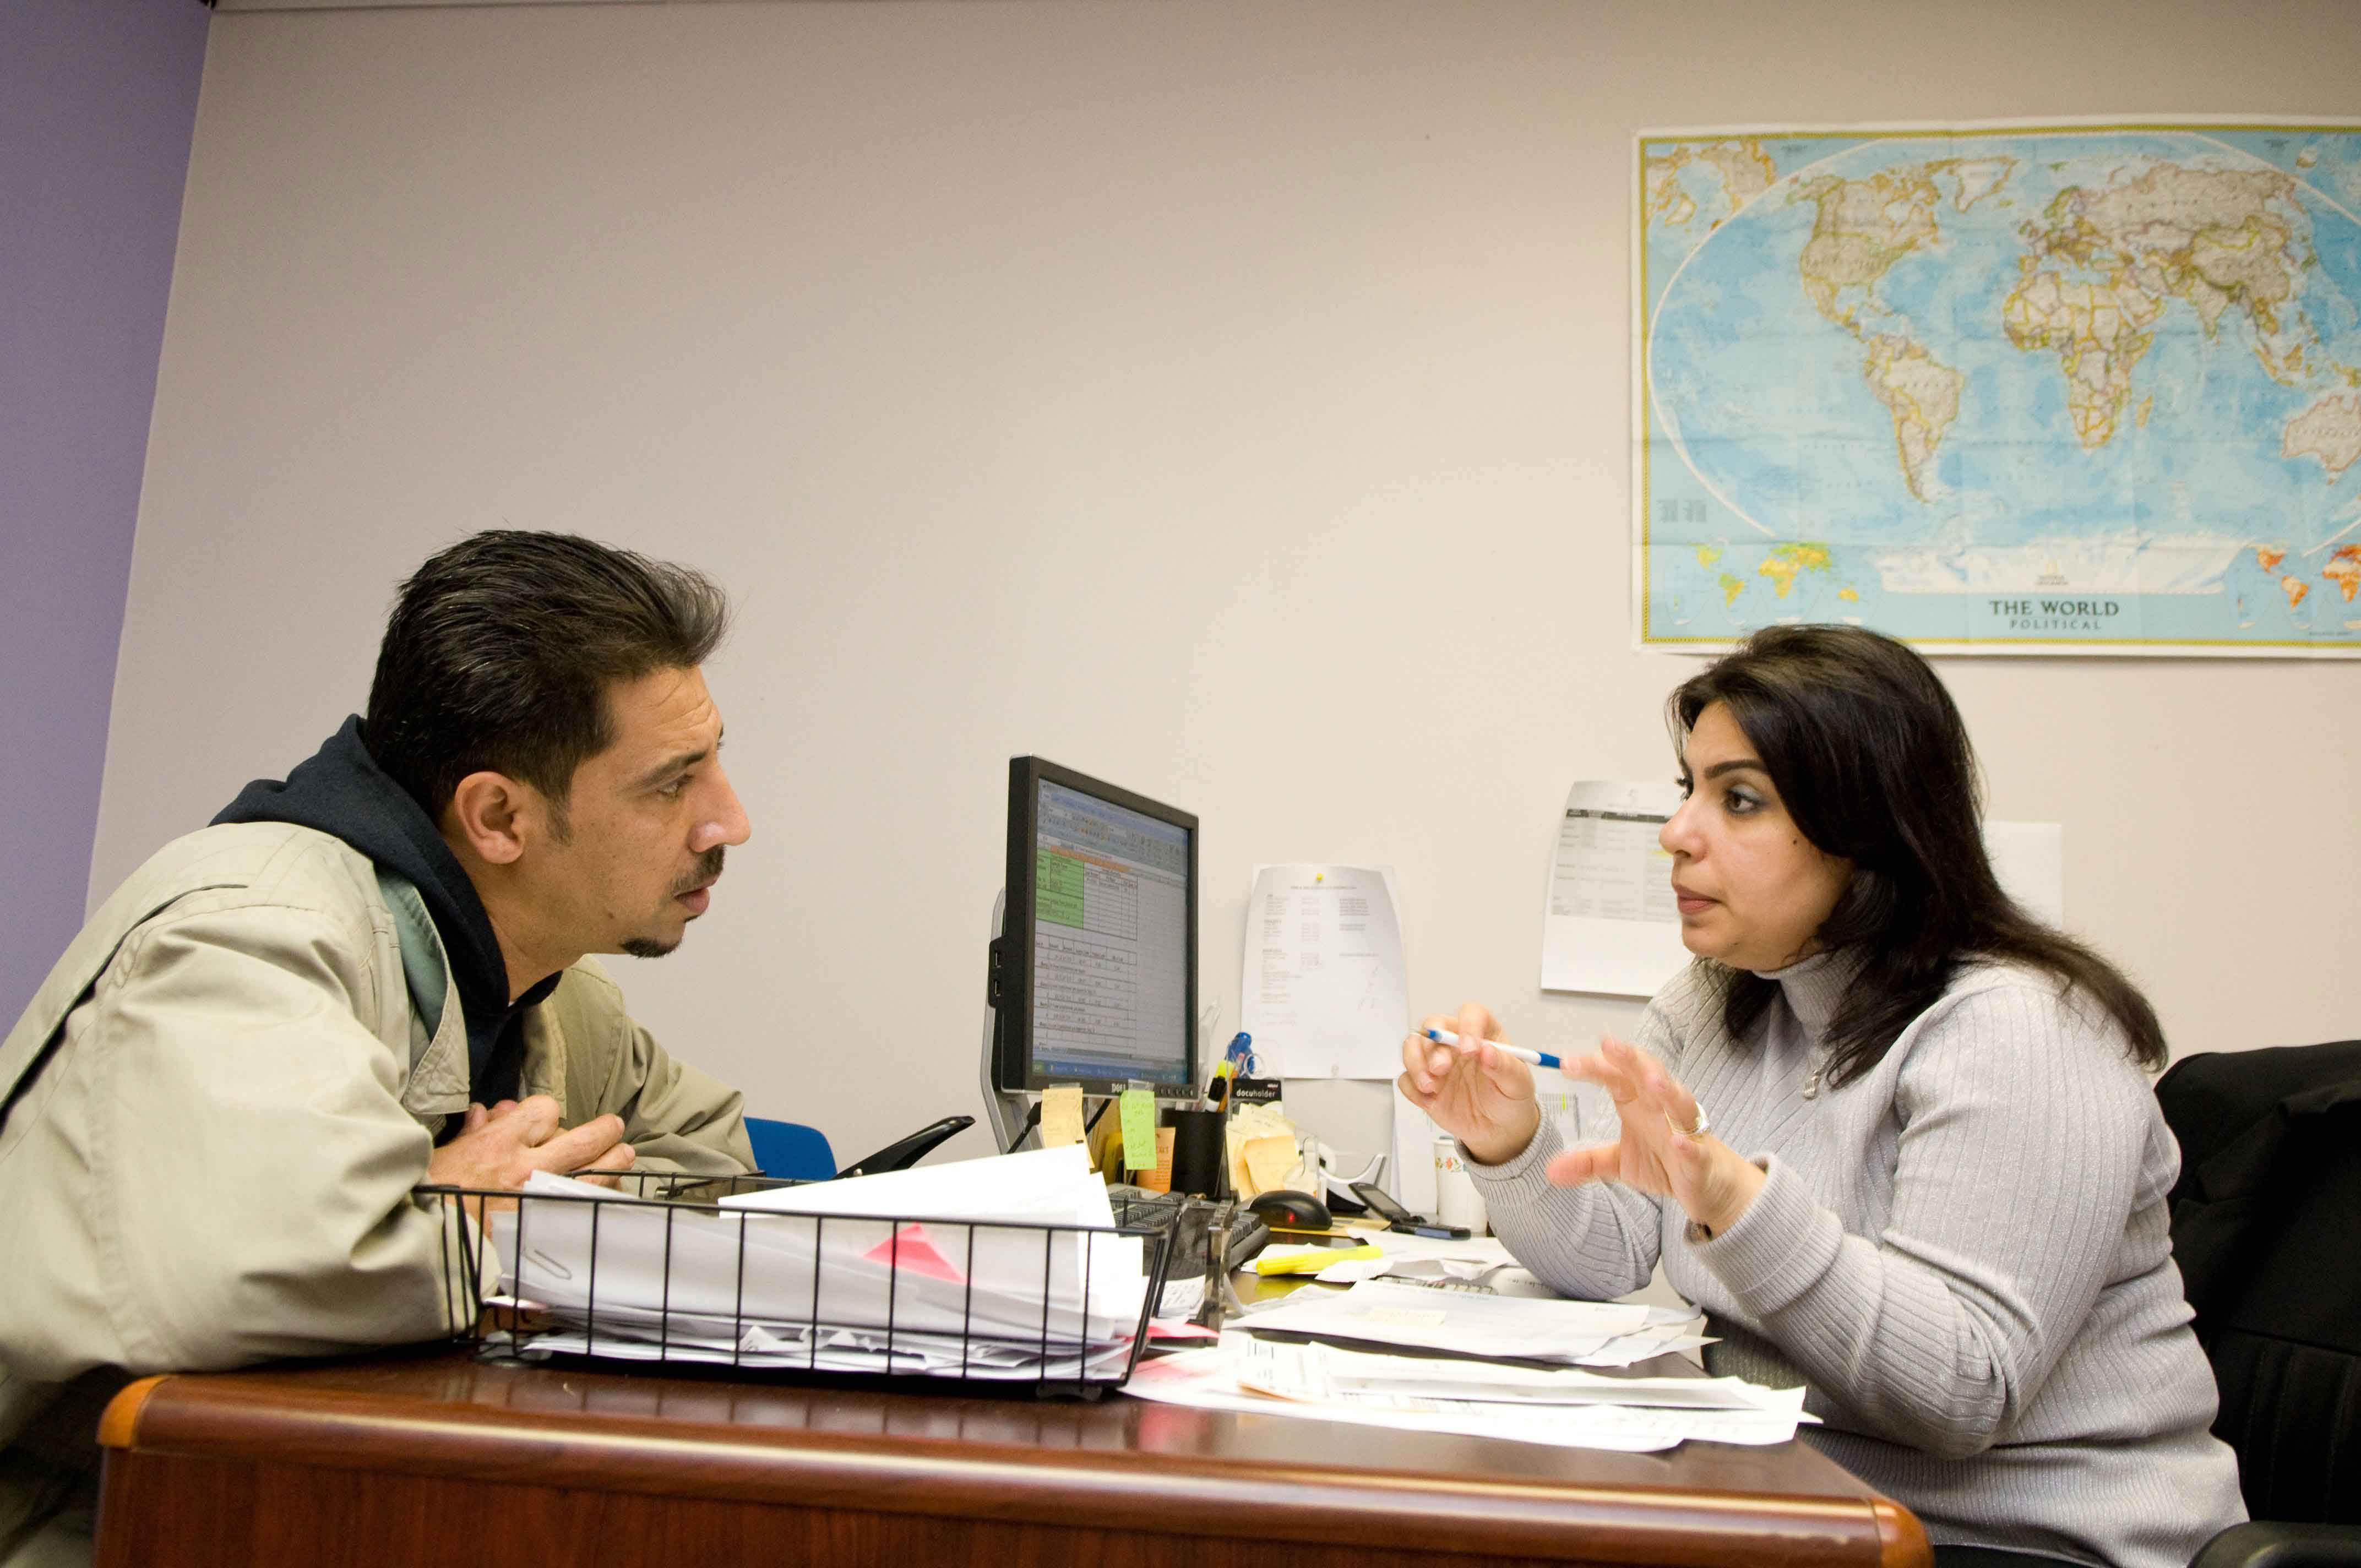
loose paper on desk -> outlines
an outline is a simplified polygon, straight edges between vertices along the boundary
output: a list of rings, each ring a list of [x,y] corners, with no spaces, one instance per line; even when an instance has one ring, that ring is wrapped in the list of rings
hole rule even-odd
[[[1277,1306],[1253,1313],[1239,1325],[1249,1332],[1286,1332],[1468,1355],[1523,1358],[1576,1364],[1605,1348],[1617,1338],[1649,1328],[1653,1313],[1645,1304],[1541,1299],[1442,1291],[1376,1278],[1340,1292],[1294,1292]]]
[[[1662,1450],[1689,1439],[1754,1444],[1789,1441],[1802,1420],[1803,1388],[1772,1390],[1724,1379],[1621,1379],[1611,1392],[1617,1402],[1592,1402],[1583,1376],[1488,1367],[1480,1364],[1363,1355],[1325,1346],[1271,1343],[1225,1332],[1217,1346],[1139,1365],[1124,1391],[1136,1398],[1202,1409],[1296,1417],[1566,1446],[1633,1452]]]
[[[1670,883],[1672,860],[1657,840],[1662,828],[1680,805],[1678,790],[1668,783],[1579,781],[1570,788],[1555,844],[1543,915],[1543,989],[1643,997],[1652,996],[1689,961]]]
[[[1391,869],[1291,863],[1257,867],[1248,904],[1241,992],[1242,1028],[1252,1036],[1264,1076],[1301,1079],[1391,1079],[1399,1073],[1400,1043],[1409,1023],[1407,980]]]

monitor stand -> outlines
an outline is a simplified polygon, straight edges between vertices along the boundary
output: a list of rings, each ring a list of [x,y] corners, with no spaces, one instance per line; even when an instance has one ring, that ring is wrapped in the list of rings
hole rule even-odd
[[[1016,1153],[1019,1143],[1030,1136],[1038,1147],[1038,1128],[1027,1127],[1032,1100],[1027,1093],[1005,1091],[995,1084],[995,1040],[998,1018],[996,985],[989,984],[982,1030],[980,1082],[989,1124],[993,1131],[996,1149],[1002,1153]],[[990,928],[989,947],[994,967],[998,963],[1005,913],[1005,890],[995,895]]]

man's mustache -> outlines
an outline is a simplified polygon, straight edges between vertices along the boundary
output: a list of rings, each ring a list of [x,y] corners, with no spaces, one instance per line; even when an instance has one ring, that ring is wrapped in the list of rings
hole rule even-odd
[[[696,872],[673,890],[675,896],[704,887],[718,880],[723,870],[725,847],[717,845],[704,853],[699,859]]]

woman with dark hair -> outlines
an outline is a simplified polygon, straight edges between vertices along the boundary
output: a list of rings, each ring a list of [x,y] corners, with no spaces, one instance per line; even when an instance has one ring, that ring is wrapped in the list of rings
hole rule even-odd
[[[2024,914],[1999,887],[1981,842],[1975,763],[1961,718],[1931,667],[1901,643],[1855,628],[1796,625],[1766,630],[1676,689],[1668,705],[1686,802],[1662,830],[1691,965],[1652,1001],[1631,1045],[1610,1038],[1564,1070],[1605,1087],[1618,1110],[1612,1141],[1568,1150],[1539,1108],[1526,1065],[1481,1043],[1508,1037],[1481,1004],[1426,1021],[1462,1043],[1406,1039],[1402,1091],[1463,1143],[1495,1228],[1519,1259],[1563,1294],[1600,1299],[1640,1288],[1656,1268],[1709,1315],[1711,1371],[1806,1390],[1816,1444],[1922,1519],[1943,1567],[2054,1560],[2135,1568],[2181,1568],[2213,1533],[2244,1518],[2234,1455],[2209,1433],[2216,1396],[2170,1255],[2166,1201],[2179,1154],[2141,1070],[2166,1058],[2156,1015],[2135,987],[2094,951]]]

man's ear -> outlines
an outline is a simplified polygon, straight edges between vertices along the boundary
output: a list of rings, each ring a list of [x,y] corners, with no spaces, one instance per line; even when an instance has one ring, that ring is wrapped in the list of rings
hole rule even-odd
[[[529,841],[546,834],[545,806],[536,791],[506,775],[487,770],[466,775],[456,786],[444,818],[445,831],[465,844],[487,863],[505,865],[521,859]]]

